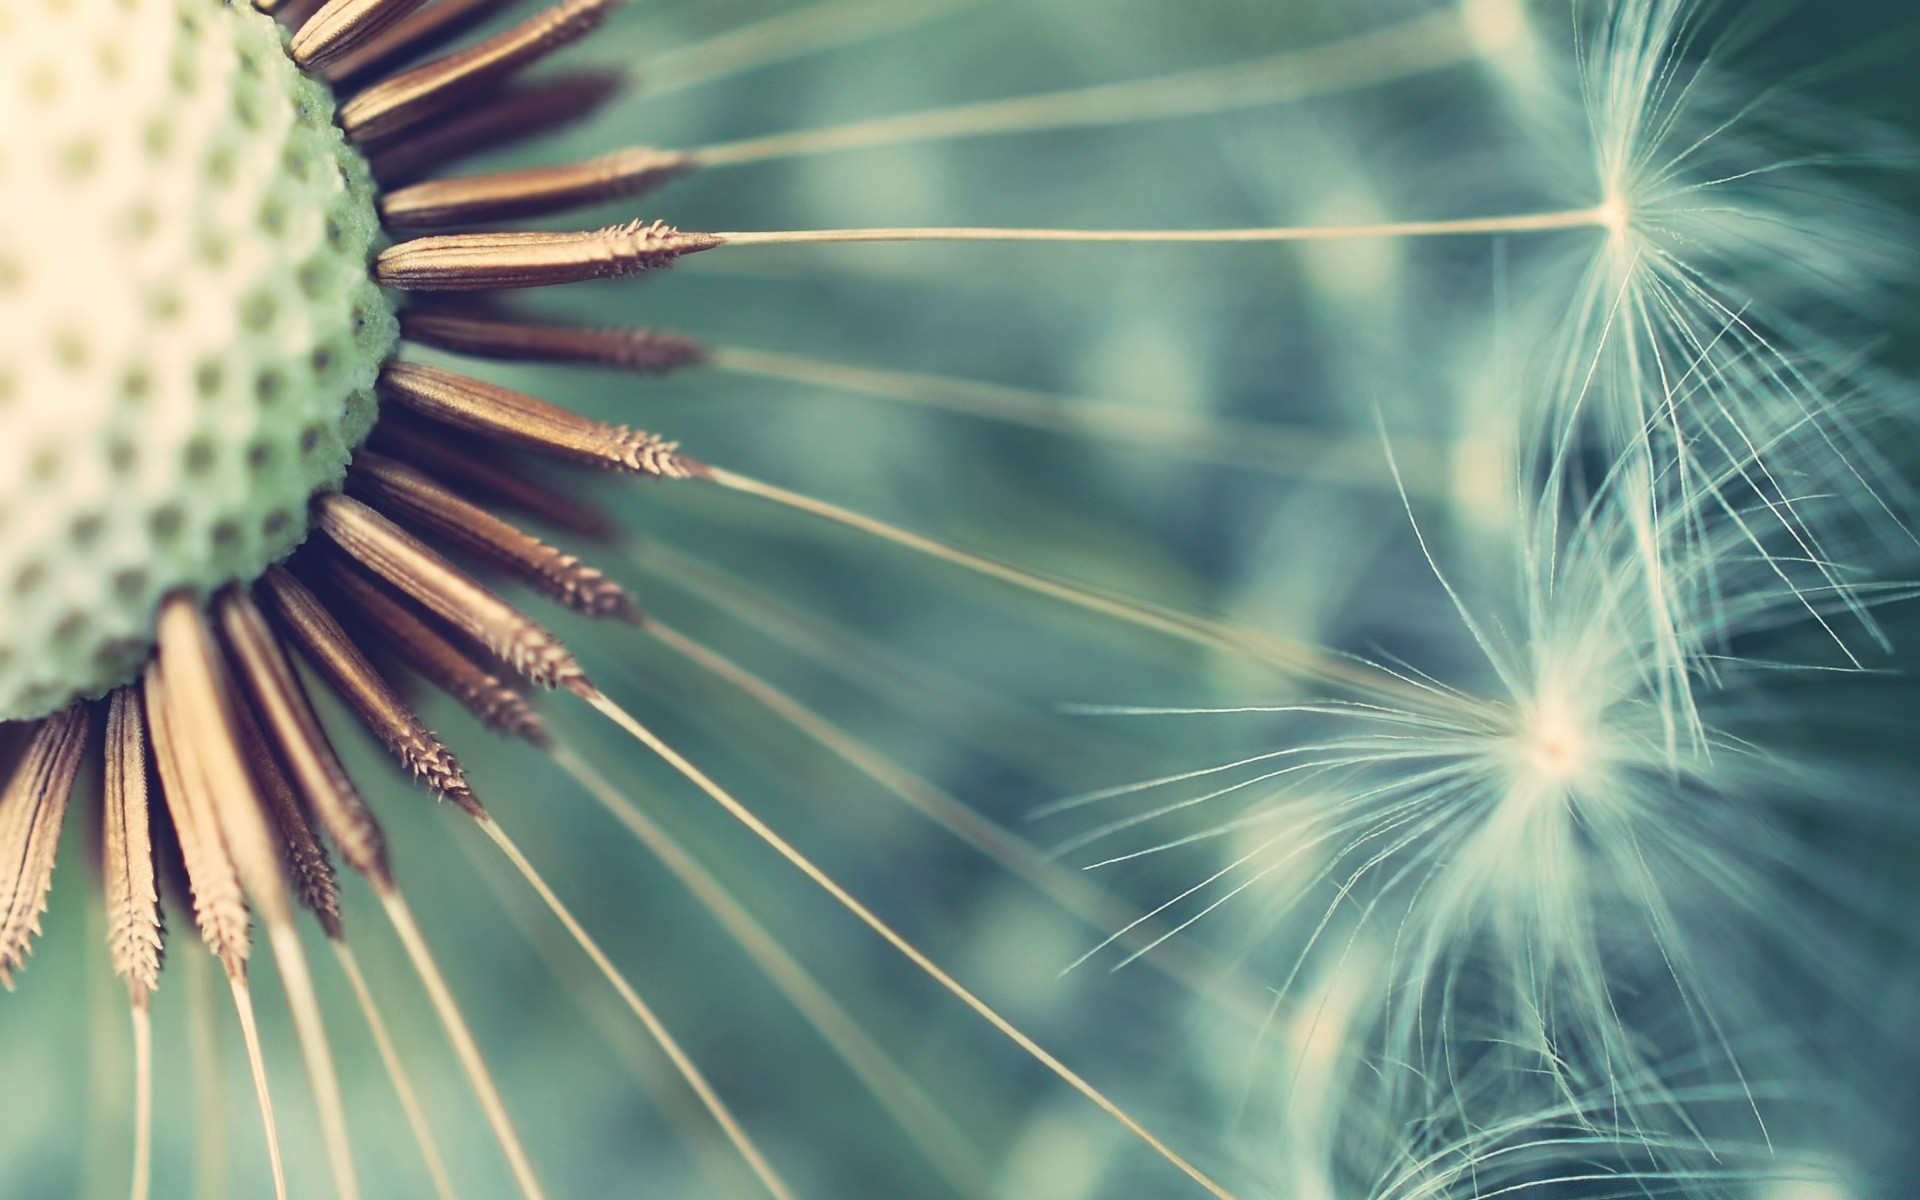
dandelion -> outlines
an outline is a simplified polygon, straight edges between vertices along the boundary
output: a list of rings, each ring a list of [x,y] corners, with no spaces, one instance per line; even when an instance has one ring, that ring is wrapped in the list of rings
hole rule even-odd
[[[383,1067],[421,1170],[440,1196],[459,1190],[415,1037],[385,1012],[336,856],[364,882],[425,998],[517,1195],[548,1195],[526,1100],[504,1086],[402,883],[383,824],[336,742],[365,734],[476,831],[538,909],[616,999],[618,1027],[667,1064],[697,1141],[718,1137],[761,1193],[802,1195],[801,1154],[766,1137],[750,1090],[718,1069],[608,941],[625,928],[569,904],[570,880],[550,879],[483,797],[499,792],[426,725],[410,686],[420,680],[593,795],[705,910],[950,1190],[985,1196],[995,1185],[965,1121],[727,879],[586,749],[617,735],[936,995],[1141,1148],[1180,1189],[1229,1197],[1209,1158],[1103,1084],[952,968],[682,740],[678,712],[643,722],[609,684],[636,643],[820,749],[1185,988],[1226,996],[1256,1020],[1264,999],[1231,966],[1172,936],[1191,921],[1167,906],[1143,916],[652,607],[605,572],[615,560],[683,591],[703,618],[726,611],[842,667],[846,642],[704,565],[631,543],[578,484],[587,472],[639,477],[662,506],[712,507],[737,524],[805,517],[1134,630],[1341,688],[1358,700],[1285,710],[1356,731],[1285,751],[1334,808],[1287,832],[1340,889],[1404,911],[1389,993],[1446,993],[1483,961],[1529,963],[1474,999],[1474,1016],[1552,1057],[1567,1112],[1585,1113],[1592,1079],[1647,1076],[1651,1057],[1620,1020],[1619,939],[1658,944],[1697,1041],[1723,1046],[1693,918],[1747,914],[1779,849],[1770,815],[1732,798],[1781,766],[1709,728],[1692,691],[1710,645],[1751,627],[1721,544],[1733,529],[1803,607],[1865,609],[1872,592],[1844,578],[1783,477],[1781,445],[1845,445],[1851,478],[1877,477],[1806,381],[1842,378],[1839,357],[1775,372],[1795,354],[1712,291],[1679,335],[1653,321],[1705,260],[1686,259],[1682,171],[1646,169],[1689,29],[1673,4],[1616,4],[1592,45],[1601,189],[1567,201],[1404,213],[1364,196],[1368,171],[1301,188],[1301,219],[991,224],[689,224],[633,215],[666,186],[723,197],[736,173],[871,151],[1166,122],[1335,98],[1476,68],[1519,104],[1549,88],[1538,18],[1522,6],[1471,0],[1244,61],[700,144],[559,150],[561,130],[616,101],[627,72],[539,73],[547,59],[613,19],[610,0],[573,0],[527,15],[486,0],[331,0],[262,13],[208,1],[0,3],[0,170],[10,201],[0,245],[0,415],[10,422],[0,503],[0,714],[16,723],[17,761],[0,804],[0,976],[11,983],[37,937],[69,813],[97,814],[105,935],[133,1011],[133,1195],[153,1176],[163,901],[183,903],[226,980],[276,1195],[308,1189],[254,990],[256,922],[289,1012],[334,1193],[360,1195],[365,1154],[334,1048],[343,1040],[297,913],[312,915]],[[1599,298],[1624,293],[1662,356],[1690,350],[1677,384],[1636,369],[1597,373],[1627,465],[1598,491],[1634,517],[1625,536],[1599,512],[1563,541],[1556,506],[1578,492],[1572,455],[1556,454],[1528,548],[1519,641],[1467,621],[1504,694],[1488,701],[1346,654],[1081,584],[911,530],[568,403],[557,365],[801,385],[1102,441],[1158,467],[1178,459],[1388,495],[1406,484],[1339,432],[1123,403],[641,327],[576,326],[524,293],[660,273],[688,259],[725,271],[867,243],[1002,245],[1043,253],[1294,252],[1338,325],[1405,285],[1405,247],[1516,242],[1599,248],[1547,415],[1566,439],[1589,404],[1574,356],[1624,360]],[[947,16],[962,6],[824,0],[661,55],[649,66],[663,91],[691,88]],[[1660,394],[1660,411],[1735,409],[1710,455],[1621,400]],[[508,588],[623,632],[562,639]],[[857,465],[845,445],[798,438],[776,447],[802,467]],[[471,170],[458,163],[532,138],[539,164]],[[1427,1026],[1398,1012],[1385,1026],[1399,1056],[1415,1059]],[[1616,1091],[1625,1108],[1683,1106],[1679,1088]],[[1258,758],[1234,766],[1265,773],[1176,808],[1210,805],[1278,777]],[[1449,447],[1430,445],[1421,492],[1444,493]],[[1286,803],[1217,826],[1236,833],[1291,819]],[[1702,852],[1713,864],[1691,897],[1672,894]],[[1650,584],[1631,595],[1617,586],[1631,551]],[[1791,391],[1801,416],[1748,415]],[[600,548],[592,563],[528,527]],[[604,204],[618,219],[554,225]]]

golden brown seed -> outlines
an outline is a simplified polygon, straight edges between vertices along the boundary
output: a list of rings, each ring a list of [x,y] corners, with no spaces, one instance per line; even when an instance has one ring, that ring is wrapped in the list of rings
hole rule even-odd
[[[221,633],[237,675],[257,710],[269,745],[292,778],[308,810],[316,816],[349,865],[379,882],[389,878],[385,841],[377,822],[337,757],[285,652],[258,608],[246,594],[235,589],[224,592],[215,605]]]
[[[389,363],[377,381],[382,395],[422,416],[528,450],[602,468],[611,468],[668,479],[687,477],[688,467],[677,451],[677,444],[646,432],[592,420],[524,394],[441,369],[410,363]]]
[[[194,913],[202,938],[223,965],[231,979],[244,978],[251,947],[249,915],[240,878],[221,835],[208,790],[194,781],[199,769],[182,732],[178,730],[167,697],[162,663],[151,660],[142,679],[145,711],[155,763],[192,894]]]
[[[272,10],[272,14],[278,22],[290,30],[296,30],[316,12],[326,0],[285,0]]]
[[[436,686],[447,692],[491,729],[544,746],[550,744],[545,725],[526,697],[440,632],[349,561],[344,554],[326,554],[320,563],[333,596],[353,613],[356,630],[364,630]]]
[[[584,498],[534,480],[505,463],[495,461],[486,442],[462,435],[441,425],[409,418],[403,409],[384,414],[369,444],[428,472],[444,482],[457,485],[461,492],[532,517],[567,532],[600,541],[614,541],[620,531],[618,523],[607,513]]]
[[[464,50],[387,79],[356,95],[338,110],[338,121],[352,139],[363,142],[384,139],[402,132],[484,88],[501,81],[548,54],[596,29],[620,0],[567,0],[506,32]]]
[[[26,752],[0,800],[0,983],[11,989],[13,975],[30,952],[32,938],[38,934],[55,863],[58,841],[91,723],[86,705],[77,705],[45,719],[37,729]]]
[[[301,24],[289,42],[288,51],[297,65],[308,71],[324,67],[356,48],[364,45],[418,8],[424,0],[328,0],[314,14]]]
[[[357,455],[347,482],[348,493],[410,528],[432,534],[501,569],[520,576],[571,608],[594,615],[638,618],[637,607],[625,589],[599,571],[545,543],[452,492],[418,470],[376,452],[364,451]]]
[[[323,493],[313,502],[317,527],[355,560],[476,642],[528,679],[548,687],[576,687],[585,680],[585,674],[557,638],[382,515],[355,500],[337,493]]]
[[[507,0],[438,0],[407,14],[355,47],[332,58],[322,72],[338,91],[363,76],[395,66],[404,59],[447,41],[504,6]]]
[[[670,267],[682,255],[710,249],[723,243],[713,234],[680,231],[661,221],[636,221],[599,230],[562,233],[524,232],[457,234],[423,237],[400,243],[380,253],[374,264],[375,277],[384,285],[401,289],[444,292],[543,287],[595,279],[623,277]]]
[[[295,898],[314,915],[329,938],[337,940],[343,936],[337,877],[327,853],[313,833],[291,779],[278,761],[256,714],[248,703],[236,702],[232,708],[243,755],[264,802]]]
[[[601,365],[654,374],[704,363],[708,353],[698,341],[678,333],[648,329],[588,329],[542,325],[491,314],[483,310],[424,307],[402,312],[402,337],[477,357]]]
[[[501,148],[527,137],[550,132],[594,113],[619,92],[626,81],[625,74],[581,72],[544,83],[510,87],[495,95],[476,98],[457,113],[449,113],[428,126],[372,151],[368,159],[375,178],[386,186],[400,185],[477,153]]]
[[[357,1197],[342,1099],[311,978],[293,920],[281,850],[243,751],[245,732],[236,719],[233,693],[215,639],[197,602],[189,594],[175,593],[162,603],[156,623],[161,688],[181,745],[188,746],[186,786],[208,790],[220,834],[248,897],[265,926],[298,1032],[338,1193],[345,1200]],[[269,1106],[257,1048],[252,1055],[264,1113]],[[242,989],[235,988],[236,1000],[246,1005]]]
[[[356,647],[350,636],[312,593],[282,567],[273,566],[262,577],[259,588],[283,630],[403,766],[437,793],[477,818],[485,818],[485,810],[468,785],[459,762]],[[329,831],[346,852],[339,835],[330,827]]]
[[[109,699],[103,774],[102,861],[108,920],[108,939],[114,971],[125,981],[135,1006],[143,1005],[157,988],[163,950],[163,930],[151,833],[145,723],[138,687],[130,685],[115,690]]]
[[[156,624],[157,660],[163,667],[163,688],[179,743],[190,748],[185,756],[190,767],[184,779],[190,791],[199,786],[212,795],[209,807],[249,899],[270,930],[292,919],[279,849],[265,815],[261,796],[245,761],[224,665],[200,607],[190,596],[178,592],[163,603]]]
[[[694,160],[684,153],[642,147],[628,149],[576,163],[528,168],[482,175],[431,180],[390,191],[381,199],[381,212],[389,228],[433,228],[527,217],[639,193],[658,187],[693,168]]]

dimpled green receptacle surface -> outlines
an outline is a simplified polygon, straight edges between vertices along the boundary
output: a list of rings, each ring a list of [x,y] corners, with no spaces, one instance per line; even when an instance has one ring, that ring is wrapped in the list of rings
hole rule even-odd
[[[379,229],[367,169],[338,133],[328,90],[293,69],[270,18],[213,0],[0,0],[0,720],[39,715],[131,679],[149,652],[158,601],[183,586],[203,597],[227,582],[249,580],[304,539],[310,495],[335,485],[376,413],[371,384],[396,335],[391,305],[366,275]]]

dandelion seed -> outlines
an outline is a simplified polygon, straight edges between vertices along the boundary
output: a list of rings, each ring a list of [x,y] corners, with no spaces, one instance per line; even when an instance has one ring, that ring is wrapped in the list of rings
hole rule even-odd
[[[51,880],[55,850],[86,738],[88,719],[84,710],[70,709],[40,726],[6,793],[0,819],[0,846],[4,846],[5,875],[0,875],[0,893],[5,903],[0,909],[0,981],[11,987],[13,974],[22,965],[38,928]]]
[[[116,973],[126,982],[131,1000],[135,1062],[134,1097],[135,1143],[132,1170],[132,1200],[143,1200],[149,1193],[151,1173],[152,1064],[150,1002],[159,980],[162,946],[162,923],[148,805],[146,737],[138,690],[124,686],[112,693],[107,718],[103,789],[103,875],[106,881],[110,947]]]
[[[375,83],[356,94],[339,109],[340,126],[358,142],[389,139],[420,126],[460,100],[508,78],[561,47],[594,31],[614,6],[613,0],[573,0],[544,11],[508,31],[477,45]]]
[[[369,149],[368,162],[374,177],[386,185],[400,185],[488,149],[497,149],[525,139],[553,134],[592,116],[620,94],[625,78],[617,74],[573,72],[550,82],[518,85],[491,92],[449,112],[445,117],[405,137]]]

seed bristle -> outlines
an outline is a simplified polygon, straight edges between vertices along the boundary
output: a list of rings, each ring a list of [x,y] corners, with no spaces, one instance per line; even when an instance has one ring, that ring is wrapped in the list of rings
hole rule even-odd
[[[597,616],[638,617],[638,607],[623,587],[600,571],[522,531],[515,526],[443,487],[429,476],[397,460],[364,450],[357,457],[347,480],[347,492],[406,527],[436,536],[497,568],[518,576],[572,609]]]
[[[480,823],[482,828],[613,987],[653,1039],[768,1192],[778,1200],[796,1200],[794,1193],[760,1150],[706,1076],[644,998],[636,990],[499,824],[491,819]]]
[[[358,568],[343,554],[327,554],[321,562],[335,596],[360,619],[355,623],[433,684],[443,690],[493,730],[543,746],[551,741],[544,722],[525,696],[472,657]]]
[[[137,995],[130,1007],[134,1064],[132,1097],[134,1136],[132,1154],[130,1200],[148,1200],[151,1184],[152,1116],[152,1040],[150,1001]]]
[[[300,819],[296,837],[303,832],[311,839],[306,813],[315,815],[349,864],[368,876],[383,877],[387,871],[385,843],[377,822],[336,754],[284,650],[252,599],[237,589],[223,593],[217,604],[217,618],[235,672],[250,696],[273,747],[298,787],[306,808],[289,814]]]
[[[243,979],[251,949],[250,919],[240,878],[221,836],[209,796],[189,778],[199,770],[167,700],[163,668],[156,657],[147,667],[143,679],[146,722],[160,783],[188,879],[197,926],[205,942],[224,967],[229,979]]]
[[[403,184],[480,152],[502,148],[529,136],[550,133],[597,111],[622,90],[628,78],[624,73],[582,71],[543,83],[509,87],[494,95],[478,98],[458,113],[448,114],[424,128],[372,150],[368,158],[374,177],[386,187]]]
[[[251,902],[268,925],[290,917],[280,859],[253,779],[242,756],[242,743],[212,639],[201,612],[189,596],[178,594],[162,603],[157,628],[165,703],[176,746],[189,768],[181,779],[188,792],[203,792],[207,799],[194,810],[212,814],[216,833],[223,842]]]
[[[595,709],[691,783],[920,971],[1033,1059],[1118,1123],[1122,1128],[1218,1200],[1236,1200],[1230,1192],[1155,1135],[1093,1085],[1025,1033],[877,915],[847,889],[771,827],[761,817],[613,700],[591,688],[577,691]]]
[[[329,939],[337,940],[344,936],[338,882],[331,860],[311,829],[293,783],[277,758],[253,706],[242,702],[233,705],[233,714],[247,765],[260,790],[295,898],[316,917]]]
[[[687,460],[678,453],[678,443],[645,431],[595,421],[527,395],[438,368],[393,361],[382,372],[378,382],[381,394],[423,417],[517,447],[603,469],[617,469],[667,479],[687,477]]]
[[[572,534],[601,542],[616,541],[621,527],[612,517],[585,497],[562,490],[563,484],[536,480],[499,458],[499,446],[396,409],[384,415],[368,444],[425,470],[461,492],[534,518]]]
[[[116,689],[109,698],[103,770],[102,851],[110,953],[115,972],[126,982],[134,1005],[143,1006],[157,987],[163,958],[164,928],[157,884],[150,819],[145,728],[139,691],[131,685]]]
[[[907,1072],[719,879],[635,801],[564,745],[553,749],[553,759],[636,837],[704,906],[832,1048],[963,1197],[982,1198],[995,1193],[974,1149],[933,1100],[926,1089]]]
[[[489,314],[486,310],[439,307],[414,307],[402,313],[402,334],[405,339],[468,355],[494,359],[603,365],[656,375],[708,362],[708,352],[700,342],[676,332],[652,329],[589,329],[546,325]]]
[[[413,127],[465,97],[505,79],[556,50],[592,32],[622,0],[566,0],[505,32],[468,48],[381,81],[355,96],[337,110],[339,122],[350,138],[362,142],[386,139]]]
[[[425,0],[328,0],[312,16],[302,23],[289,41],[288,50],[296,65],[308,70],[323,69],[349,52],[364,45],[418,8]]]
[[[1363,84],[1384,84],[1460,64],[1476,53],[1460,7],[1446,5],[1357,34],[1275,54],[1165,74],[858,119],[843,124],[768,134],[708,147],[699,152],[703,164],[736,165],[897,145],[926,145],[942,141],[1129,124],[1241,110],[1339,92]],[[673,84],[671,63],[664,72],[663,87]]]
[[[327,493],[315,498],[316,527],[362,565],[486,648],[528,679],[548,687],[574,686],[586,676],[562,643],[536,622],[504,601],[387,518],[346,495]]]
[[[394,66],[402,60],[443,43],[505,6],[507,0],[435,0],[409,12],[355,46],[336,55],[324,67],[322,73],[338,92],[345,90],[357,79]]]
[[[471,816],[483,817],[485,810],[471,791],[459,762],[370,663],[346,631],[311,591],[280,566],[272,567],[261,577],[259,591],[278,619],[280,627],[409,773]],[[370,813],[361,812],[361,822],[350,827],[356,837],[384,846],[384,840]],[[392,882],[382,851],[375,861],[381,864],[376,871],[361,867],[376,884]],[[346,854],[342,833],[329,824],[329,833]]]
[[[723,238],[713,234],[678,230],[662,221],[636,220],[602,229],[562,233],[504,232],[435,235],[401,242],[382,252],[374,261],[374,276],[383,285],[408,290],[448,292],[545,287],[597,279],[618,278],[671,267],[682,256],[723,245]]]
[[[860,513],[729,470],[682,457],[689,476],[866,534],[1026,591],[1199,646],[1241,655],[1303,677],[1332,683],[1362,695],[1425,706],[1431,703],[1431,693],[1386,668],[1259,631],[1086,587],[956,547]]]
[[[379,203],[388,227],[398,229],[437,228],[538,215],[645,192],[660,186],[691,170],[695,161],[685,153],[647,147],[634,147],[574,163],[528,168],[474,176],[430,180],[387,192]]]
[[[43,720],[0,800],[0,984],[12,990],[13,976],[30,952],[32,939],[39,934],[57,851],[57,845],[90,727],[88,708],[78,704]]]
[[[376,889],[392,925],[429,996],[437,1016],[454,1048],[496,1139],[506,1157],[524,1200],[544,1200],[544,1195],[511,1118],[478,1045],[401,891],[391,881]]]

